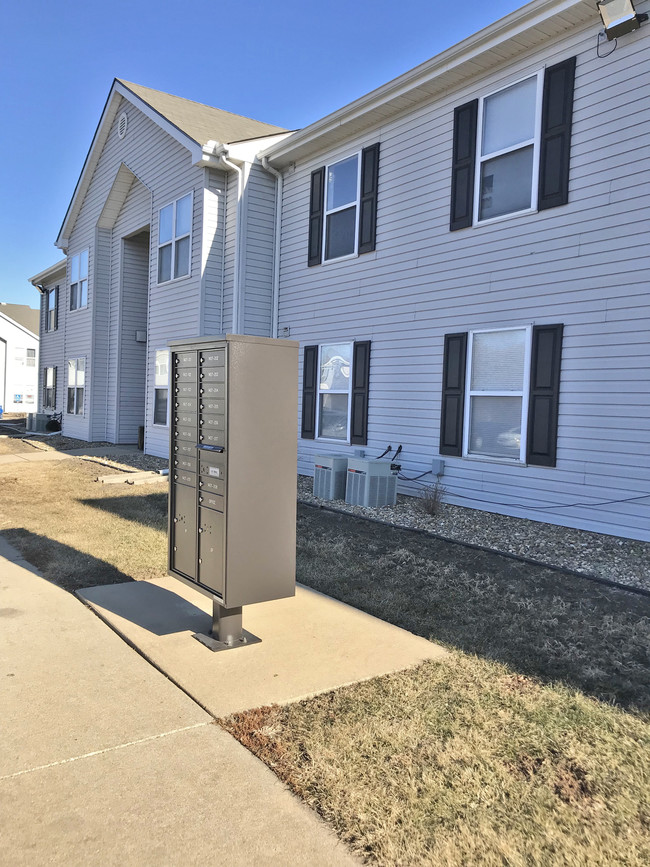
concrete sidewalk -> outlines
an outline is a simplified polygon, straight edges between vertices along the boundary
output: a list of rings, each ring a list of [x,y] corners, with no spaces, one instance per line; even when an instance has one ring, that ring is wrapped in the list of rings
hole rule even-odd
[[[76,598],[45,580],[7,544],[0,539],[0,663],[2,722],[0,729],[0,820],[3,831],[2,864],[113,865],[162,865],[217,863],[236,865],[352,865],[357,863],[323,823],[287,790],[268,769],[214,723],[211,716],[147,662]]]

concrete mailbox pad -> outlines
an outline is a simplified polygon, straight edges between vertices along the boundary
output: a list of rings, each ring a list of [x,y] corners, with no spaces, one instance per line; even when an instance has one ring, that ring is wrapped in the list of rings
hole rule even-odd
[[[194,632],[209,632],[212,624],[212,606],[209,598],[169,577],[150,582],[138,582],[96,587],[78,591],[78,595],[125,639],[214,716],[218,717],[272,703],[287,703],[348,684],[412,666],[426,659],[444,659],[446,651],[437,645],[300,585],[295,597],[246,606],[244,610],[244,627],[262,639],[262,643],[215,654],[192,638]]]

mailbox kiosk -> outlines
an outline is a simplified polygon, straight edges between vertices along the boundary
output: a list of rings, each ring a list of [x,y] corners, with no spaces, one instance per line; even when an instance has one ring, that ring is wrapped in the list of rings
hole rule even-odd
[[[295,595],[296,486],[297,464],[298,346],[297,342],[240,335],[170,342],[170,419],[169,574],[213,598],[213,636],[194,636],[216,651],[258,640],[242,629],[242,606]]]

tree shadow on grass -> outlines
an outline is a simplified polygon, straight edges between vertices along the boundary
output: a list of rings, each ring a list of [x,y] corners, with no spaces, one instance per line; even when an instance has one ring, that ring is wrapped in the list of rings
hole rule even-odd
[[[541,567],[404,530],[299,505],[297,581],[429,639],[508,664],[516,671],[546,681],[559,681],[599,700],[650,713],[650,597],[642,596]]]
[[[39,535],[22,528],[11,528],[0,531],[0,536],[20,552],[24,559],[34,566],[46,579],[71,592],[85,587],[130,582],[134,580],[131,576],[123,572],[112,564],[45,536]]]
[[[163,531],[167,530],[167,505],[168,495],[166,491],[162,493],[151,493],[138,495],[120,496],[108,496],[97,498],[90,498],[77,500],[81,504],[95,508],[134,522]]]

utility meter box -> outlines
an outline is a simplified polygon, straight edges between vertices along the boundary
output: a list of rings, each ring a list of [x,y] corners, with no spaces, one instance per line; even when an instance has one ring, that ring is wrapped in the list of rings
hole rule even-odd
[[[295,595],[296,502],[297,470],[298,342],[239,335],[224,336],[170,343],[170,420],[169,573],[214,599],[224,610]]]

